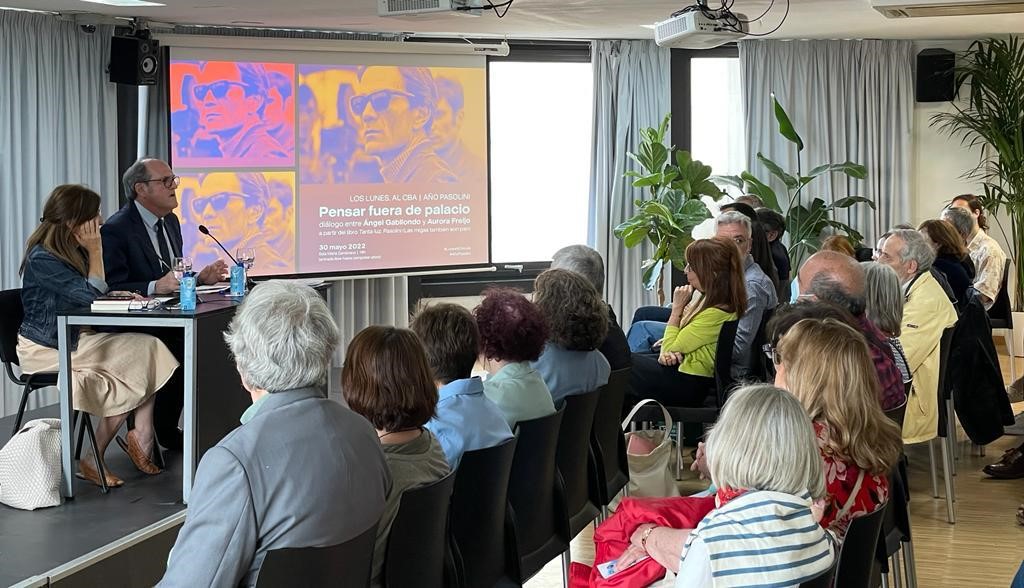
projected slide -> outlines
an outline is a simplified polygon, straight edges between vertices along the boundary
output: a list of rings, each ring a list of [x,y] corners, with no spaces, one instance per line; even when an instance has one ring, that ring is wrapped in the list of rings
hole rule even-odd
[[[253,275],[315,274],[479,264],[489,262],[487,181],[486,78],[482,58],[478,67],[284,63],[172,59],[170,96],[172,165],[183,181],[178,191],[185,249],[199,266],[221,256],[213,241],[197,232],[198,224],[205,224],[232,253],[245,247],[257,250]]]

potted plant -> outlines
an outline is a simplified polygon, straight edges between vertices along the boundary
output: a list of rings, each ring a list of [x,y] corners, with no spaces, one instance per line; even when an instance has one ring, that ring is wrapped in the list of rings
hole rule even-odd
[[[642,279],[645,289],[650,290],[657,288],[659,304],[664,304],[664,270],[673,265],[681,271],[685,266],[684,250],[693,240],[691,233],[695,227],[711,216],[706,205],[699,199],[705,195],[718,199],[723,192],[710,180],[711,168],[691,158],[690,154],[664,143],[671,115],[666,115],[658,128],[647,128],[641,131],[641,142],[637,153],[627,154],[641,169],[626,171],[624,175],[631,178],[633,187],[644,188],[650,197],[635,200],[636,214],[615,228],[613,233],[628,249],[649,241],[655,252],[642,263]]]
[[[794,268],[799,267],[801,262],[820,248],[820,235],[827,229],[837,230],[848,236],[856,246],[864,237],[852,227],[833,218],[834,211],[862,203],[875,207],[869,199],[862,197],[845,197],[827,204],[822,198],[812,198],[808,203],[804,197],[805,188],[817,178],[830,173],[841,173],[858,180],[866,178],[866,167],[849,161],[819,165],[803,175],[800,155],[804,148],[804,141],[796,131],[788,115],[772,93],[773,110],[780,135],[797,147],[797,168],[794,174],[788,173],[778,164],[759,152],[757,158],[767,170],[785,186],[787,193],[784,209],[776,194],[769,184],[747,171],[738,176],[715,176],[715,181],[736,187],[745,193],[755,194],[769,207],[783,215],[786,220],[786,227],[790,242],[789,252]]]
[[[1009,255],[1016,269],[1013,301],[1015,338],[1023,329],[1019,326],[1024,308],[1024,272],[1020,263],[1024,245],[1024,44],[1017,36],[1003,39],[991,39],[973,42],[965,52],[959,55],[955,73],[956,101],[951,103],[952,111],[934,115],[930,123],[952,137],[959,138],[963,146],[982,149],[978,165],[964,173],[964,177],[982,181],[984,194],[979,196],[984,207],[991,213],[1010,248]],[[998,216],[1002,211],[1009,223],[1009,235]]]

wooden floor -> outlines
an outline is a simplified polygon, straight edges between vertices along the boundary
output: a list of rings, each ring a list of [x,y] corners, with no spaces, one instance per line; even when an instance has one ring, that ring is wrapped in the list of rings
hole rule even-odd
[[[1024,558],[1024,527],[1017,524],[1015,517],[1017,507],[1024,502],[1024,480],[1001,481],[990,479],[980,471],[983,466],[997,460],[1004,450],[1024,443],[1024,437],[1006,436],[986,447],[986,457],[971,455],[970,443],[962,442],[955,476],[956,524],[947,523],[940,461],[939,480],[940,499],[932,498],[927,446],[909,447],[910,467],[912,532],[917,565],[918,585],[922,588],[1007,588]],[[527,588],[555,588],[562,585],[561,561],[556,559],[527,584]],[[593,564],[592,528],[588,528],[572,543],[572,560]],[[703,489],[703,484],[688,475],[681,484],[682,491],[689,493]],[[1009,385],[1009,365],[1004,348],[999,346],[1004,376]],[[1015,366],[1018,377],[1024,373],[1024,359],[1018,358]],[[1024,403],[1014,404],[1015,413],[1024,410]]]

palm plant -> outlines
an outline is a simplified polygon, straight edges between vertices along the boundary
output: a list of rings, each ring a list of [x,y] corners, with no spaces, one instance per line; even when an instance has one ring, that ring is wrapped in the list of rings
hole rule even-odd
[[[959,57],[955,73],[956,96],[959,100],[952,103],[952,111],[934,115],[930,123],[952,137],[959,138],[963,146],[982,149],[978,165],[964,173],[964,177],[982,181],[984,193],[980,198],[984,207],[995,214],[1004,211],[1009,221],[1009,236],[997,216],[995,221],[1012,249],[1010,253],[1017,272],[1013,307],[1020,311],[1024,305],[1024,273],[1020,261],[1024,246],[1024,43],[1017,37],[974,41]]]
[[[659,304],[664,304],[664,270],[669,264],[681,270],[685,267],[685,249],[693,241],[692,232],[695,227],[711,216],[706,206],[700,199],[703,194],[717,199],[723,192],[710,180],[711,168],[691,158],[689,153],[664,144],[670,118],[668,114],[658,128],[647,128],[641,131],[641,142],[637,153],[627,153],[641,170],[628,170],[623,175],[633,178],[632,186],[646,189],[650,198],[635,200],[636,214],[615,228],[614,234],[628,249],[649,241],[654,246],[654,252],[642,265],[642,279],[645,289],[650,290],[657,288]]]
[[[867,171],[864,166],[850,161],[820,165],[810,170],[805,176],[802,172],[800,154],[804,148],[804,142],[795,129],[788,115],[772,93],[772,106],[780,135],[795,145],[797,149],[797,168],[795,174],[786,173],[779,164],[758,152],[757,158],[770,174],[782,182],[788,192],[784,210],[775,192],[768,183],[759,179],[748,171],[736,176],[717,176],[713,179],[720,183],[733,186],[744,192],[757,195],[766,206],[775,210],[784,216],[790,241],[789,254],[795,267],[799,267],[803,260],[819,249],[821,233],[827,229],[839,231],[847,235],[854,244],[861,242],[864,237],[851,226],[833,218],[834,211],[862,203],[875,207],[869,199],[862,197],[846,197],[827,203],[821,198],[814,197],[807,203],[804,198],[804,190],[816,178],[832,173],[842,173],[854,179],[865,179]]]

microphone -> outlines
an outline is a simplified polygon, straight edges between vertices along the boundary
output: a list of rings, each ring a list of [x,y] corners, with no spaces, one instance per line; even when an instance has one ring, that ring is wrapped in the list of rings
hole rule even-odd
[[[199,225],[198,230],[203,234],[213,239],[216,243],[229,258],[238,266],[238,262],[223,245],[215,236],[211,234],[207,227],[204,225]]]

